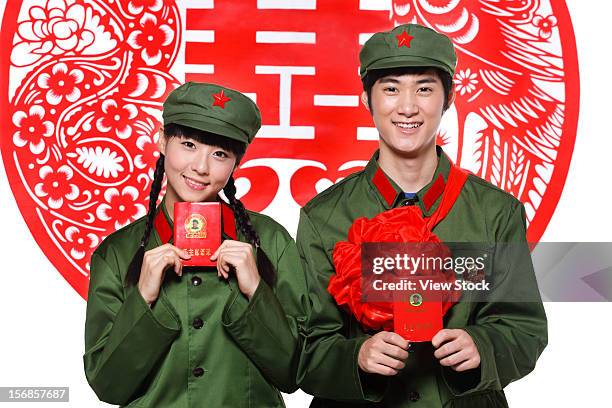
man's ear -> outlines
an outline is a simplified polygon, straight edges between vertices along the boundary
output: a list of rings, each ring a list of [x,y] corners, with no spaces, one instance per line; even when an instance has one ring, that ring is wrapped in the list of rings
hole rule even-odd
[[[163,155],[165,156],[166,141],[167,141],[165,136],[164,133],[163,127],[160,127],[158,133],[157,147],[159,152]]]
[[[364,90],[361,95],[361,102],[365,107],[368,111],[370,111],[370,107],[368,103],[368,99],[367,92]]]
[[[448,102],[446,106],[444,108],[444,112],[450,108],[450,106],[454,103],[456,96],[454,85],[455,84],[451,84],[451,88],[449,94]]]

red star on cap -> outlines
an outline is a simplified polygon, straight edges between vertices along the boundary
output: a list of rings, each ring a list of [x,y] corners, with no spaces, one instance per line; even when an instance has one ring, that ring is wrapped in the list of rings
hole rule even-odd
[[[396,37],[398,41],[398,48],[405,46],[410,49],[411,43],[410,45],[411,41],[414,37],[409,35],[406,30],[400,34],[396,36]]]
[[[227,102],[231,101],[231,98],[225,96],[224,91],[225,90],[221,90],[219,94],[213,94],[214,101],[212,106],[218,106],[224,109]]]

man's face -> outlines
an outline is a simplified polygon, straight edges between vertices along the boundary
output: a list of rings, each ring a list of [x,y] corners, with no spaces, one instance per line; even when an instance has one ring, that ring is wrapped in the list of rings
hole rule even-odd
[[[427,71],[421,74],[390,75],[380,78],[372,87],[370,103],[373,119],[380,136],[380,148],[404,157],[416,157],[434,148],[436,133],[439,127],[444,109],[444,87],[438,75],[433,71]],[[367,95],[364,91],[362,99],[367,108]],[[450,104],[454,95],[451,95]]]

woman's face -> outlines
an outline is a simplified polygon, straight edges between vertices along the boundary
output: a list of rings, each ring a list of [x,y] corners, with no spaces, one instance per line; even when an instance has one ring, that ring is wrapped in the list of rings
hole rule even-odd
[[[184,137],[166,137],[161,133],[158,144],[160,151],[165,157],[165,173],[167,178],[166,199],[167,208],[173,208],[173,203],[179,201],[192,202],[215,201],[217,195],[226,184],[236,165],[236,157],[233,153],[222,148],[200,143],[192,139]]]

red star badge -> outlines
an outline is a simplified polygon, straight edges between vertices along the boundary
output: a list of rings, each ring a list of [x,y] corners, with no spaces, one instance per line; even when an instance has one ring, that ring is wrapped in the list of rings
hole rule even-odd
[[[398,48],[405,46],[410,49],[411,44],[410,46],[411,41],[414,37],[409,35],[406,30],[399,35],[396,36],[396,37],[398,41]]]
[[[224,91],[225,90],[221,90],[219,94],[213,94],[214,101],[212,106],[218,106],[224,109],[227,102],[231,101],[231,98],[225,96]]]

